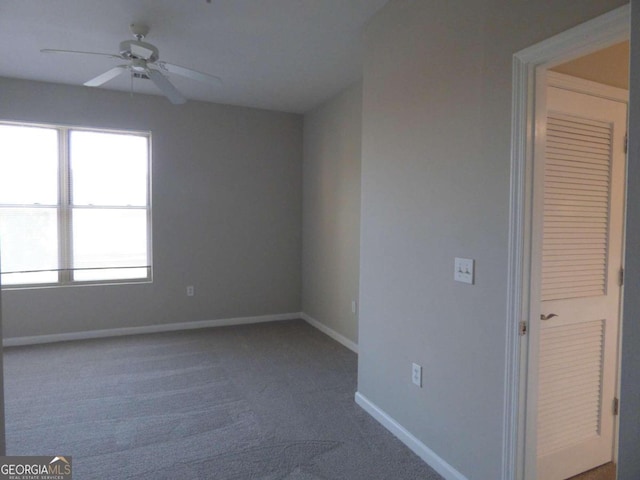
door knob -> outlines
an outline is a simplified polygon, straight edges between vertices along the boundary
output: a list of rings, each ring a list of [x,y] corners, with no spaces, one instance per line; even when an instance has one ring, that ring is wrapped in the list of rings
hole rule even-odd
[[[540,317],[541,320],[548,320],[554,317],[556,317],[559,315],[552,313],[546,315],[545,314],[541,314]]]

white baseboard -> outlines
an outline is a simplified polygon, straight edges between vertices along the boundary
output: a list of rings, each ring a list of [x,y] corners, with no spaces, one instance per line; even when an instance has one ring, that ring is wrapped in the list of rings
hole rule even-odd
[[[360,393],[356,391],[355,398],[356,403],[393,434],[422,459],[432,468],[443,477],[447,480],[469,480],[414,436],[394,419]]]
[[[75,332],[57,334],[6,338],[2,342],[5,347],[30,345],[56,342],[102,338],[131,335],[167,332],[172,331],[187,330],[268,322],[299,319],[302,315],[298,312],[291,313],[244,317],[165,324],[136,327],[131,327]]]
[[[343,335],[339,333],[310,316],[304,312],[300,312],[299,316],[308,323],[322,332],[332,338],[357,354],[358,352],[358,344],[352,341]]]
[[[174,331],[238,325],[269,322],[285,320],[292,320],[301,318],[314,327],[356,353],[358,353],[358,345],[344,336],[302,312],[291,312],[293,313],[244,317],[165,324],[136,327],[129,327],[86,331],[44,335],[4,338],[2,343],[4,347],[21,346],[79,340],[93,339],[142,334],[158,333]]]

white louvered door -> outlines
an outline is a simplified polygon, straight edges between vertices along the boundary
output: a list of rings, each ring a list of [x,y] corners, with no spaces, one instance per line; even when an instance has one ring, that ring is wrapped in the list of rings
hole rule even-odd
[[[626,107],[623,103],[552,87],[547,88],[547,121],[544,163],[544,194],[540,297],[542,314],[552,318],[539,320],[540,344],[538,366],[537,453],[537,479],[542,480],[562,480],[613,460],[614,440],[614,403],[616,380],[620,294],[619,275],[622,260],[623,194],[625,161],[624,138],[626,127]]]

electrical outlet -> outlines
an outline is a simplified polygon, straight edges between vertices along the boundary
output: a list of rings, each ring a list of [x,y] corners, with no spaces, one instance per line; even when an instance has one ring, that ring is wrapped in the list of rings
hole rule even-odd
[[[412,383],[418,387],[422,387],[422,367],[419,365],[413,362],[412,367]]]
[[[186,292],[187,296],[194,296],[195,292],[194,290],[194,286],[191,285],[186,287]]]

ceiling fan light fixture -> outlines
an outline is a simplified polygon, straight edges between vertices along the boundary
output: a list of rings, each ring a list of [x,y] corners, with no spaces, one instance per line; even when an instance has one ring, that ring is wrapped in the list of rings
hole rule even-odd
[[[146,60],[138,59],[133,58],[130,66],[131,70],[138,73],[143,73],[148,69]]]
[[[134,79],[148,80],[151,78],[145,72],[141,73],[140,73],[133,71],[131,73],[131,77]]]

